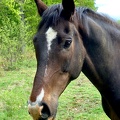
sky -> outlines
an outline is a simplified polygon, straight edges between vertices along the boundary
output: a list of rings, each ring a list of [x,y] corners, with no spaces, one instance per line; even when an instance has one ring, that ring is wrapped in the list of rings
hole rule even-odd
[[[113,18],[117,20],[120,20],[120,0],[94,0],[96,1],[96,5],[98,8],[97,12],[98,10],[98,12],[107,14]]]

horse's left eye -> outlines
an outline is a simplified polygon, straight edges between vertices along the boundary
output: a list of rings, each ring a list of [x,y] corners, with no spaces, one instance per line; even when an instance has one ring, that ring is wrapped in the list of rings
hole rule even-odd
[[[65,42],[64,47],[65,49],[69,48],[72,42],[72,39],[67,39]]]

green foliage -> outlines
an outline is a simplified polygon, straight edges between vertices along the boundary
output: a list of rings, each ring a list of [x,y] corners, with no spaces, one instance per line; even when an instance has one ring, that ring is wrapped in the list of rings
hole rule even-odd
[[[18,44],[16,42],[18,38],[17,39],[18,30],[16,30],[20,22],[19,19],[19,11],[14,9],[12,2],[10,2],[4,3],[7,1],[2,1],[2,5],[1,3],[0,6],[3,12],[0,12],[0,27],[1,25],[0,30],[0,53],[2,57],[4,62],[4,64],[5,68],[7,63],[9,65],[7,66],[12,66],[12,64],[15,59],[15,57],[13,61],[13,58],[15,54],[16,57],[16,53],[14,54],[13,53],[15,49],[16,46],[14,45]]]
[[[2,0],[0,3],[1,11],[3,11],[4,12],[0,12],[0,49],[0,55],[2,58],[2,66],[5,70],[9,70],[18,68],[18,64],[23,60],[25,54],[28,50],[33,48],[32,45],[32,41],[31,39],[35,30],[35,28],[34,26],[34,29],[31,29],[30,24],[33,23],[31,22],[36,23],[36,19],[35,21],[30,20],[29,17],[25,11],[32,9],[30,8],[25,10],[26,5],[27,7],[26,3],[19,1],[21,2],[14,0],[6,1]],[[33,18],[32,16],[31,19]],[[35,8],[34,6],[33,8]],[[34,11],[36,11],[35,9]],[[35,26],[37,25],[33,25]]]
[[[82,6],[85,7],[83,6],[93,9],[94,10],[98,9],[95,7],[95,0],[75,0],[77,6]]]
[[[85,7],[83,6],[93,9],[94,10],[98,9],[95,7],[95,0],[75,0],[76,7],[77,6],[82,6]],[[56,4],[62,3],[60,2],[63,0],[43,0],[47,5]]]

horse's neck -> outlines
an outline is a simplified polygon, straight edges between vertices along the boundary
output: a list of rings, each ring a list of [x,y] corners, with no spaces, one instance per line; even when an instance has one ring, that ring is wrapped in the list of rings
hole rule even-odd
[[[99,24],[93,20],[88,18],[89,19],[85,25],[86,34],[83,35],[85,36],[82,36],[85,49],[86,49],[86,56],[85,61],[83,67],[83,71],[86,75],[93,83],[98,88],[97,84],[101,85],[100,84],[102,85],[105,80],[108,80],[111,76],[111,80],[113,76],[112,76],[116,68],[116,76],[119,76],[120,64],[119,65],[120,53],[120,49],[119,51],[120,43],[120,37],[117,37],[120,36],[120,31],[116,28],[113,27],[114,28],[113,31],[112,30],[112,26],[109,27],[111,30],[104,28],[109,26],[105,25],[107,26],[103,26]],[[115,28],[117,31],[114,30]],[[116,36],[117,34],[118,36]],[[102,81],[101,79],[102,77]],[[115,79],[114,77],[113,79]]]

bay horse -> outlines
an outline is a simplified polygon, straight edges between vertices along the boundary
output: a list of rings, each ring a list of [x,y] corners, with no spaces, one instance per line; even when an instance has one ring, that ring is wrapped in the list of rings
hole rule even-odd
[[[78,77],[82,71],[93,84],[97,88],[101,95],[103,108],[107,116],[112,120],[120,120],[120,26],[115,22],[106,16],[98,13],[88,8],[82,7],[75,7],[74,0],[62,0],[62,4],[59,4],[48,7],[40,0],[35,0],[38,10],[39,14],[42,18],[42,19],[39,25],[38,30],[33,40],[36,55],[37,63],[37,69],[36,74],[34,80],[32,91],[28,103],[28,110],[30,114],[34,120],[54,120],[57,112],[58,100],[59,97],[65,89],[70,82]]]

